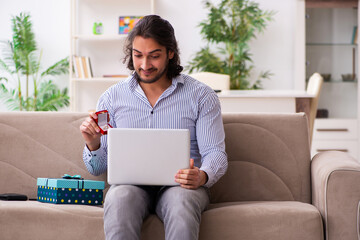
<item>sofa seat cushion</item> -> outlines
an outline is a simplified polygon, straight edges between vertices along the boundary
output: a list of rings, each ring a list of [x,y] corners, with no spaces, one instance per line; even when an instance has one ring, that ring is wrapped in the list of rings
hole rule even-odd
[[[208,210],[203,213],[200,234],[200,239],[247,239],[258,240],[262,239],[273,240],[301,240],[305,239],[310,240],[324,240],[322,218],[318,210],[312,205],[305,203],[293,201],[267,201],[265,202],[231,202],[227,203],[211,204]]]
[[[1,239],[5,240],[10,239],[100,239],[104,239],[103,222],[103,208],[99,207],[83,205],[54,204],[42,203],[35,201],[0,201],[0,215]]]
[[[202,215],[202,222],[200,228],[200,240],[223,239],[250,239],[254,240],[261,239],[273,240],[304,239],[310,240],[319,239],[323,240],[322,220],[318,210],[312,205],[304,203],[291,201],[292,202],[235,202],[212,204]],[[1,234],[1,239],[34,239],[38,240],[45,239],[95,239],[99,240],[104,239],[103,224],[103,207],[76,205],[59,205],[42,203],[35,201],[0,201],[0,225],[3,230]],[[164,239],[164,231],[163,224],[157,216],[151,214],[144,222],[142,230],[142,239]]]
[[[54,204],[42,203],[35,201],[0,201],[0,225],[2,230],[0,236],[0,240],[26,239],[30,240],[67,239],[76,239],[101,240],[105,239],[103,227],[103,208],[100,206],[74,205],[66,204]],[[162,223],[156,215],[150,215],[144,222],[142,230],[142,239],[164,239],[164,228]]]

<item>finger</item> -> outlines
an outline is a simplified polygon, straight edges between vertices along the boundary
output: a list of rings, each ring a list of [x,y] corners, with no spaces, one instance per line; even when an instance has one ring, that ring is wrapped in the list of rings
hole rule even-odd
[[[95,112],[90,112],[89,114],[90,118],[94,119],[98,119],[98,117]]]
[[[97,131],[96,130],[96,125],[95,127],[93,123],[92,125],[92,120],[90,119],[86,119],[88,120],[84,123],[84,127],[85,127],[87,131],[93,135],[95,135]]]
[[[191,189],[197,189],[198,187],[198,185],[194,183],[195,184],[181,184],[180,182],[180,186],[184,188]]]
[[[90,119],[88,119],[83,123],[83,127],[86,132],[92,135],[96,135],[98,134],[100,130],[94,121]]]
[[[175,181],[178,183],[185,185],[194,185],[197,183],[195,181],[186,179],[176,179]]]
[[[195,167],[194,169],[182,169],[178,171],[178,174],[183,174],[198,175],[199,173],[199,168]]]
[[[192,174],[194,175],[184,174],[177,174],[175,177],[175,178],[180,179],[190,180],[197,181],[199,179],[199,175],[196,175]]]
[[[188,185],[180,184],[181,187],[187,189],[197,189],[197,187],[196,186]]]
[[[89,118],[88,117],[87,121],[91,126],[93,130],[97,133],[101,132],[100,131],[100,129],[98,125],[94,120],[95,119]]]
[[[89,112],[89,118],[87,118],[91,123],[94,127],[94,129],[98,132],[100,132],[100,128],[99,130],[98,125],[96,122],[97,118],[98,120],[98,115],[94,112]]]
[[[194,167],[194,159],[190,159],[190,169],[193,169]]]
[[[88,134],[88,135],[92,136],[96,135],[96,131],[94,129],[90,128],[85,125],[81,127],[81,132],[84,133]]]
[[[79,127],[82,134],[83,133],[91,134],[91,133],[87,127],[83,124]]]

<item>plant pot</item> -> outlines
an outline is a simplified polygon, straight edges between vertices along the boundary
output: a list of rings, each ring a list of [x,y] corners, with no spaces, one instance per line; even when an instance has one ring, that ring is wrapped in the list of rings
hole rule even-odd
[[[354,75],[352,74],[343,74],[341,75],[342,77],[342,81],[347,82],[351,82],[355,81],[356,77],[355,73]]]

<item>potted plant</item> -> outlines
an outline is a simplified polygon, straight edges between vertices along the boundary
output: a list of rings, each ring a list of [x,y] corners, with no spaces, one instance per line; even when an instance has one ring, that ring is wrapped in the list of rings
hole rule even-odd
[[[208,45],[201,49],[189,63],[187,67],[190,73],[197,71],[202,71],[226,74],[230,75],[230,89],[257,89],[261,88],[261,79],[268,78],[272,75],[269,71],[263,72],[254,84],[250,84],[249,79],[250,73],[253,68],[249,45],[249,42],[256,37],[256,33],[261,32],[265,29],[267,22],[271,21],[274,14],[272,11],[264,11],[260,9],[257,3],[249,0],[222,0],[218,6],[213,5],[210,1],[205,1],[205,7],[210,10],[206,19],[200,23],[201,34]],[[213,53],[214,45],[217,47],[218,51]]]
[[[0,68],[5,74],[0,75],[0,98],[7,106],[10,110],[31,111],[52,111],[65,106],[69,106],[69,98],[67,94],[67,89],[61,90],[54,84],[53,77],[68,73],[69,63],[67,57],[55,63],[44,71],[41,71],[41,65],[42,51],[38,51],[30,19],[30,15],[26,13],[20,13],[19,16],[12,17],[12,25],[13,37],[12,41],[3,41],[2,55],[3,57],[0,61]],[[29,85],[32,81],[33,87],[32,94],[29,93]],[[25,92],[23,91],[22,82],[25,81]],[[12,85],[17,87],[12,87]]]

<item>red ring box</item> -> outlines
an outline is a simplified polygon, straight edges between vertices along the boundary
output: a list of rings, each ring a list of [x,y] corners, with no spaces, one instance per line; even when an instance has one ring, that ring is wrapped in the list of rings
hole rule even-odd
[[[99,126],[101,134],[106,135],[109,128],[111,128],[113,127],[109,124],[110,118],[109,114],[107,110],[102,110],[95,113],[98,117],[97,119],[94,119],[98,126]]]

